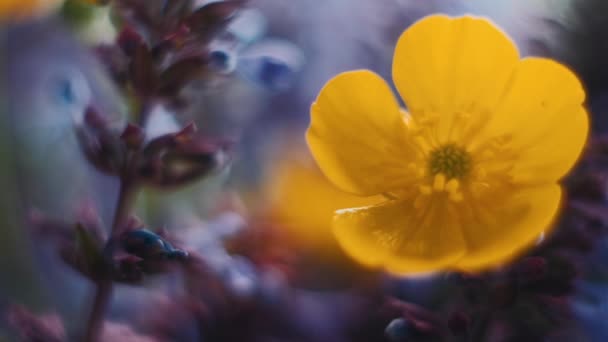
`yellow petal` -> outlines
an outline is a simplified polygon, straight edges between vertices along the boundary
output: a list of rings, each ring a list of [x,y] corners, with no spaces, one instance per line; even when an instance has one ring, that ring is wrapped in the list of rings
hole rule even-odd
[[[453,135],[465,132],[454,132],[453,126],[460,114],[467,114],[468,120],[483,121],[498,101],[506,86],[507,81],[519,59],[517,48],[503,32],[486,19],[467,16],[454,19],[443,15],[434,15],[421,19],[405,31],[399,39],[395,50],[393,64],[393,78],[396,86],[414,119],[430,114],[439,116],[439,125],[436,135],[440,143],[459,139]]]
[[[334,231],[338,241],[345,251],[354,259],[363,264],[372,267],[382,267],[392,273],[399,274],[410,274],[430,272],[445,269],[461,257],[465,251],[465,243],[461,232],[456,226],[451,224],[449,215],[441,210],[440,204],[435,205],[431,204],[425,212],[415,209],[411,201],[398,200],[386,202],[375,206],[341,210],[336,212],[334,219]]]
[[[576,162],[586,142],[589,128],[588,115],[583,106],[585,95],[582,85],[574,73],[564,66],[549,59],[537,58],[526,58],[520,62],[510,83],[510,87],[502,102],[497,108],[483,136],[488,137],[504,134],[508,135],[511,141],[507,146],[516,157],[515,167],[512,173],[517,183],[552,183],[564,176]],[[483,139],[479,139],[478,144],[484,144]]]
[[[509,196],[501,196],[500,203],[495,203],[493,208],[476,208],[477,220],[465,224],[463,229],[468,247],[468,253],[456,263],[457,268],[469,271],[477,271],[496,266],[509,261],[519,253],[532,245],[543,232],[547,230],[559,209],[561,196],[561,189],[558,184],[539,187],[534,187],[519,189]]]
[[[403,115],[388,85],[377,75],[367,70],[360,70],[339,74],[325,85],[311,109],[311,123],[307,133],[307,141],[313,155],[323,172],[335,185],[348,192],[360,195],[374,195],[401,187],[409,181],[406,172],[409,158],[406,140],[406,128]]]

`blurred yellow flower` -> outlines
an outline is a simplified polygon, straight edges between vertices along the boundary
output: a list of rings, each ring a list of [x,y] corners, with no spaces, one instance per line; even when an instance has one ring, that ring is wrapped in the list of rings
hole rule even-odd
[[[39,17],[50,13],[59,7],[63,2],[63,0],[0,0],[0,21],[20,19],[31,17]]]
[[[110,0],[0,0],[0,21],[18,21],[31,18],[36,18],[45,16],[51,14],[65,3],[70,4],[70,3],[90,5],[104,5],[108,4]]]
[[[336,211],[333,228],[339,242],[348,254],[365,265],[384,268],[392,273],[405,274],[455,269],[473,271],[500,265],[531,244],[549,227],[560,206],[561,190],[558,182],[574,164],[585,144],[588,131],[588,117],[583,105],[585,94],[580,82],[569,69],[549,59],[537,58],[520,58],[517,48],[506,35],[486,19],[467,16],[458,18],[436,15],[421,19],[403,33],[396,46],[393,64],[393,80],[409,111],[402,110],[386,82],[371,71],[359,70],[339,74],[325,85],[311,109],[311,124],[307,133],[308,144],[318,164],[327,177],[342,190],[361,196],[383,194],[387,200],[377,205]]]
[[[267,190],[273,212],[287,233],[301,246],[313,251],[322,253],[326,255],[335,254],[336,244],[334,235],[332,234],[331,221],[334,211],[341,208],[369,205],[382,201],[382,197],[363,197],[351,195],[338,189],[327,180],[315,164],[308,152],[300,148],[289,148],[282,156],[271,171],[267,183]]]

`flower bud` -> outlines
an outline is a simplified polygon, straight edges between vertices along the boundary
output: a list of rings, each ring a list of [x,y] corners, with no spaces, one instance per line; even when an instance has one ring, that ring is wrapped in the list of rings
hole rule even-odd
[[[108,121],[94,109],[90,107],[85,112],[83,123],[76,126],[76,133],[80,147],[86,158],[100,171],[110,174],[118,174],[124,164],[126,151],[124,143],[121,140],[119,134],[113,131]]]
[[[178,95],[181,90],[189,83],[205,74],[208,62],[207,57],[200,55],[195,55],[180,60],[174,63],[161,73],[159,81],[159,87],[158,91],[160,95],[170,97]]]
[[[195,135],[195,125],[188,125],[179,132],[162,135],[149,142],[143,151],[143,156],[138,169],[138,178],[150,186],[171,187],[182,185],[191,182],[207,175],[212,171],[226,164],[225,152],[227,144],[214,142]]]
[[[134,28],[130,26],[126,26],[120,33],[117,38],[117,44],[127,56],[133,56],[137,47],[141,44],[143,44],[143,39],[140,34],[136,32]]]
[[[128,253],[144,260],[185,260],[189,256],[187,252],[175,248],[167,241],[160,236],[146,229],[139,229],[124,232],[120,238],[123,249]]]
[[[407,320],[403,318],[396,318],[391,321],[387,326],[385,330],[385,335],[388,340],[392,342],[403,342],[407,341],[411,333],[411,326]]]
[[[134,150],[139,149],[142,145],[145,139],[145,135],[143,131],[139,126],[129,123],[121,135],[121,139],[125,142],[126,146]]]

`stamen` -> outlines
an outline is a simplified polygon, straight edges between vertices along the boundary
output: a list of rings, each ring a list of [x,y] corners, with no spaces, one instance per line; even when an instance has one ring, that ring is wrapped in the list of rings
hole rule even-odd
[[[462,192],[459,191],[460,182],[456,179],[452,179],[447,183],[445,188],[448,193],[448,198],[454,202],[458,202],[462,201],[464,197],[463,196]]]
[[[440,173],[436,175],[435,176],[433,186],[433,188],[434,190],[439,192],[444,190],[446,183],[446,177],[444,174]]]
[[[465,150],[457,145],[453,144],[446,144],[432,151],[429,156],[428,163],[429,171],[431,175],[443,174],[448,179],[458,178],[461,179],[469,175],[472,164],[470,154]]]
[[[445,188],[449,193],[453,193],[457,192],[460,185],[460,182],[456,179],[452,179],[448,181]]]

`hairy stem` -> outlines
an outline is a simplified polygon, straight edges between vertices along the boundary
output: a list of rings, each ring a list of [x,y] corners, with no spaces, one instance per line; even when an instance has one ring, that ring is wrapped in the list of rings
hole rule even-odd
[[[114,215],[112,226],[111,237],[115,237],[120,234],[129,216],[135,197],[137,193],[137,188],[134,183],[129,177],[124,177],[121,182],[120,189]]]
[[[96,284],[96,291],[93,304],[87,324],[85,336],[85,341],[90,342],[99,342],[100,333],[102,332],[105,313],[110,302],[112,291],[112,285],[111,281],[104,280]]]
[[[109,241],[117,239],[124,230],[137,195],[139,187],[135,170],[140,151],[130,151],[126,152],[126,160],[120,175],[120,187],[112,223],[112,227],[108,241],[106,241],[106,247]],[[106,263],[100,280],[96,282],[96,290],[91,311],[88,319],[85,337],[85,342],[98,342],[101,331],[102,331],[105,314],[110,303],[113,290],[113,285],[111,271],[111,266]],[[149,103],[142,106],[139,119],[144,123],[152,107]],[[111,260],[112,256],[108,255],[103,257]]]
[[[100,335],[102,331],[105,314],[110,303],[113,290],[113,284],[106,264],[102,279],[96,283],[96,289],[92,307],[87,324],[85,335],[85,342],[98,342]],[[137,193],[137,188],[126,171],[121,178],[121,183],[113,220],[112,228],[110,239],[117,237],[124,227],[127,220]]]

